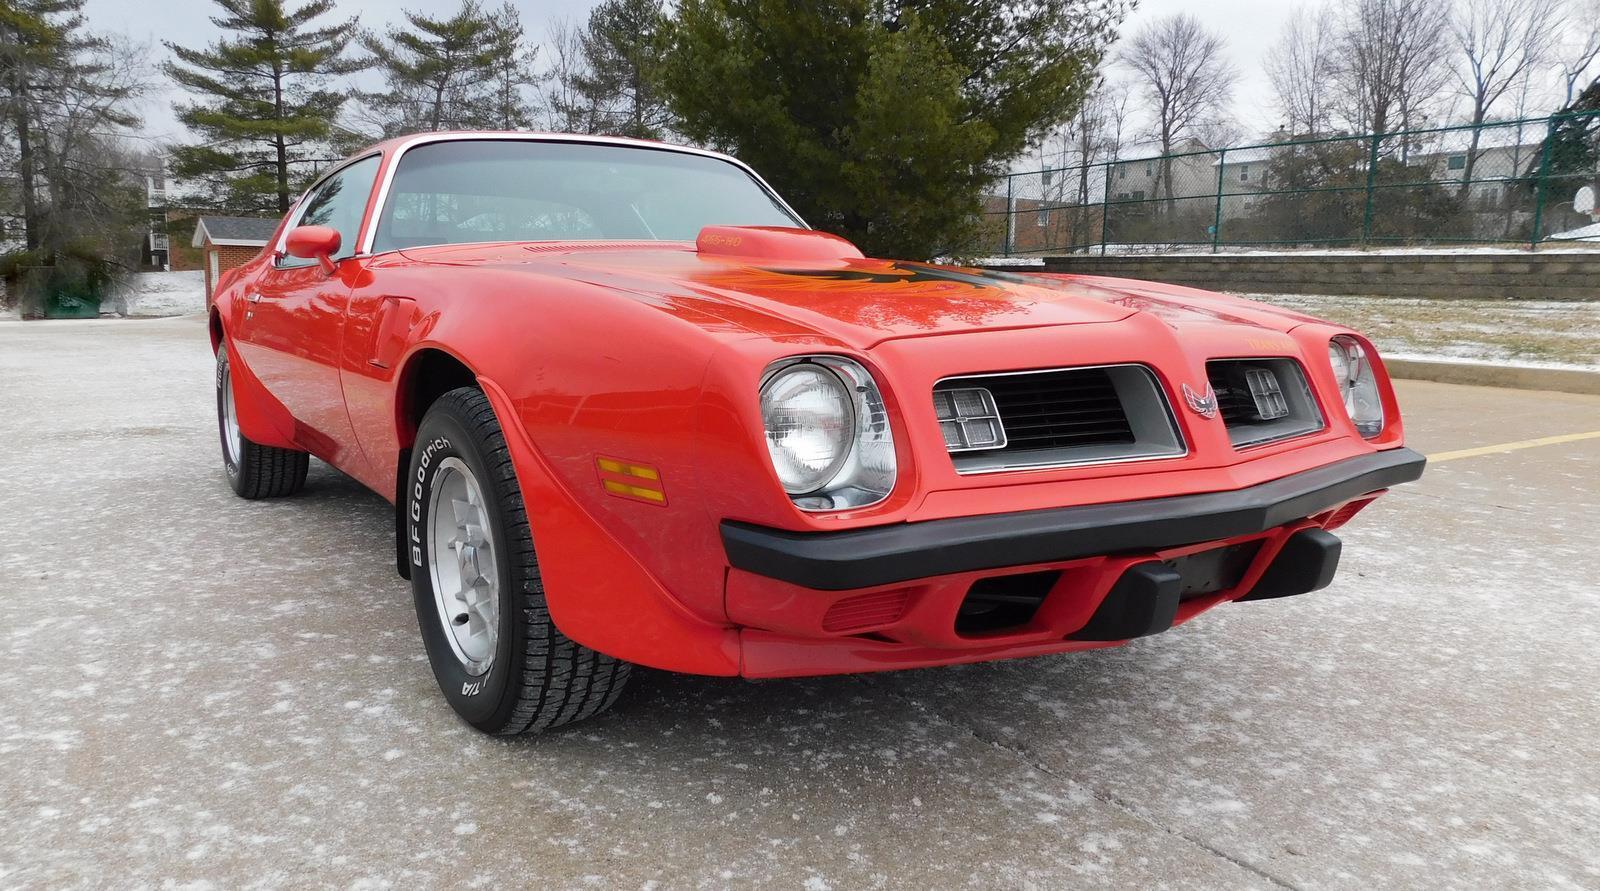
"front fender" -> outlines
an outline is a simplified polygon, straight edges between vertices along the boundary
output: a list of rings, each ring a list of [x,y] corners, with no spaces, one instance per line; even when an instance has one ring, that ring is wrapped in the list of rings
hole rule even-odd
[[[697,618],[681,605],[658,580],[566,491],[519,421],[512,400],[493,380],[478,379],[499,420],[525,503],[551,619],[562,633],[584,646],[627,661],[665,670],[708,675],[733,676],[740,672],[738,631]]]

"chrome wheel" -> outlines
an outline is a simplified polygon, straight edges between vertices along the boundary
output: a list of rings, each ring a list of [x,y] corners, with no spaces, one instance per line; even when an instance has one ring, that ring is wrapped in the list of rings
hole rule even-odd
[[[230,365],[225,360],[221,366],[219,385],[221,392],[222,415],[221,420],[223,446],[227,463],[231,467],[237,467],[241,464],[242,446],[242,436],[238,423],[236,403],[232,386]]]
[[[470,469],[459,458],[449,457],[440,462],[429,494],[427,556],[438,616],[451,647],[468,675],[484,675],[492,667],[499,634],[499,574],[490,522],[481,487]]]

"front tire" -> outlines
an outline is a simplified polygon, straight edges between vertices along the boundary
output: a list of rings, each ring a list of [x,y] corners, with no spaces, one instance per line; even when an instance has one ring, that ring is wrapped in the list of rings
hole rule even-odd
[[[458,715],[478,729],[498,736],[535,732],[590,718],[608,708],[620,697],[632,665],[576,644],[560,632],[550,619],[525,507],[502,431],[484,394],[473,387],[446,392],[428,410],[420,425],[404,487],[404,513],[414,595],[422,638],[440,688]]]
[[[218,347],[216,375],[217,407],[224,470],[230,485],[239,496],[248,499],[256,499],[293,495],[303,487],[309,468],[309,456],[306,452],[257,444],[243,435],[238,425],[236,399],[226,342]]]

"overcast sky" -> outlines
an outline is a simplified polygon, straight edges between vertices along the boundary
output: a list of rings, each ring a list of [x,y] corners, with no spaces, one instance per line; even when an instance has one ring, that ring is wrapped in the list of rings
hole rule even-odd
[[[1210,0],[1204,4],[1188,0],[1141,0],[1140,7],[1122,28],[1126,34],[1149,20],[1180,11],[1191,11],[1207,25],[1227,35],[1231,57],[1243,76],[1236,94],[1235,110],[1241,129],[1252,136],[1270,130],[1276,122],[1268,107],[1270,97],[1261,69],[1262,56],[1297,4],[1292,0]],[[216,38],[217,30],[208,19],[217,8],[211,0],[163,0],[158,4],[128,0],[88,0],[85,9],[91,28],[97,32],[128,35],[137,42],[149,44],[155,60],[167,57],[160,40],[169,40],[187,46],[199,46]],[[458,0],[341,0],[340,11],[358,15],[364,26],[375,27],[397,20],[402,9],[441,13],[455,8]],[[542,39],[546,23],[557,18],[584,19],[597,0],[514,0],[531,35]],[[169,86],[153,93],[144,110],[148,136],[158,139],[182,138],[185,130],[177,123],[170,107],[177,92]]]

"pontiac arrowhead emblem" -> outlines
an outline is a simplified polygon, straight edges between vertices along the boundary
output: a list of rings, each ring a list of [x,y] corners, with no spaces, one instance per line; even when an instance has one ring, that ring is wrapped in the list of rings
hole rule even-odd
[[[1180,389],[1189,408],[1203,417],[1209,419],[1216,417],[1218,411],[1216,394],[1213,388],[1208,384],[1203,394],[1198,393],[1187,384],[1183,384]]]

